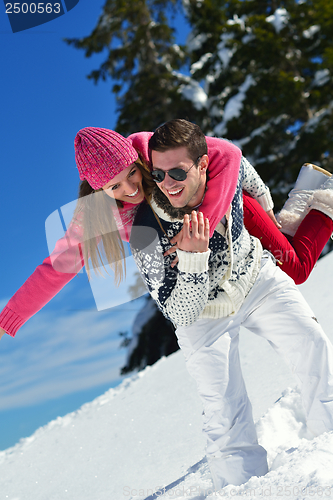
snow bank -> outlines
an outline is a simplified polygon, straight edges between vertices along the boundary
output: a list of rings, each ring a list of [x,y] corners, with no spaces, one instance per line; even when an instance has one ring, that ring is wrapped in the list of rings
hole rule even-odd
[[[0,498],[14,500],[61,500],[65,498],[81,500],[105,500],[129,498],[123,493],[129,489],[156,488],[170,482],[182,474],[195,462],[204,456],[204,441],[201,431],[201,405],[197,397],[194,383],[187,374],[181,352],[162,360],[135,376],[126,379],[118,388],[110,390],[102,396],[73,413],[58,419],[39,429],[29,438],[23,440],[16,446],[0,453]]]
[[[77,411],[50,423],[12,448],[0,453],[0,498],[11,500],[110,500],[150,500],[176,498],[180,500],[196,500],[241,497],[266,497],[270,499],[291,498],[295,500],[310,498],[328,498],[333,496],[332,472],[333,468],[333,432],[313,438],[306,425],[296,381],[267,343],[246,331],[241,331],[241,358],[245,380],[253,406],[259,440],[267,448],[270,467],[270,471],[265,477],[253,478],[241,487],[228,486],[219,492],[214,492],[204,453],[204,439],[201,433],[201,405],[197,395],[194,381],[187,374],[182,353],[178,352],[126,380],[117,389],[112,389]],[[307,282],[300,288],[332,340],[333,309],[331,305],[331,285],[333,278],[333,252],[322,259]]]

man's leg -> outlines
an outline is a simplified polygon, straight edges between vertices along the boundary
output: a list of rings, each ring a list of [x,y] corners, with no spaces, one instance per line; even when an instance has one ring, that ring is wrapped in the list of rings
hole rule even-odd
[[[316,435],[326,431],[333,431],[333,348],[331,343],[316,320],[312,311],[299,291],[290,278],[278,268],[269,259],[261,271],[254,286],[242,307],[247,311],[247,316],[243,324],[246,328],[267,339],[277,352],[284,357],[286,361],[300,380],[303,403],[306,412],[308,427]],[[253,311],[247,306],[255,297],[258,307]]]
[[[207,438],[207,457],[215,489],[220,489],[228,484],[239,485],[247,481],[250,477],[263,475],[268,471],[266,452],[258,443],[252,415],[252,408],[246,390],[241,371],[238,348],[239,330],[239,316],[234,320],[227,318],[216,320],[200,320],[190,327],[181,327],[177,329],[179,344],[183,351],[186,359],[187,368],[191,376],[196,380],[198,389],[204,408],[204,418],[203,429]]]

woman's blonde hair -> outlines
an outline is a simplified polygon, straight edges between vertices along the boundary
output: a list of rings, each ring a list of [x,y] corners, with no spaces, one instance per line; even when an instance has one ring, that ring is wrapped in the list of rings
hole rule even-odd
[[[121,238],[113,212],[115,208],[121,209],[123,206],[122,202],[112,199],[101,189],[96,191],[90,186],[86,180],[80,181],[79,190],[78,201],[73,218],[83,229],[83,256],[88,278],[91,276],[90,272],[89,257],[91,262],[91,266],[94,270],[96,274],[101,274],[101,267],[105,268],[105,258],[114,273],[116,286],[120,284],[126,271],[125,259],[126,255],[125,247]],[[142,175],[142,184],[146,200],[150,201],[152,191],[155,184],[150,174],[150,170],[146,162],[140,156],[135,162]]]

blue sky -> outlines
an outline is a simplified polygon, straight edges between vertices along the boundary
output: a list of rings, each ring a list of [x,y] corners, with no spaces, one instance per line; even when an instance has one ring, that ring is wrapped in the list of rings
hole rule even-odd
[[[1,215],[0,311],[8,300],[48,254],[45,232],[45,220],[56,210],[75,199],[79,181],[75,165],[73,142],[78,130],[86,126],[114,128],[116,123],[115,99],[111,91],[111,81],[96,86],[85,76],[100,65],[102,55],[87,60],[82,52],[66,45],[61,39],[65,37],[81,37],[90,34],[96,24],[105,0],[80,0],[79,4],[64,16],[39,27],[13,34],[4,7],[0,10],[1,70],[1,117],[0,124],[2,191],[0,199]],[[144,299],[128,302],[127,290],[130,278],[119,292],[109,280],[102,283],[111,302],[98,311],[86,274],[80,274],[20,330],[14,340],[5,334],[0,343],[0,449],[5,449],[50,420],[74,410],[119,382],[119,367],[124,364],[126,353],[119,348],[119,332],[128,330]],[[129,277],[133,276],[134,268],[130,262]],[[117,298],[120,306],[109,308]]]

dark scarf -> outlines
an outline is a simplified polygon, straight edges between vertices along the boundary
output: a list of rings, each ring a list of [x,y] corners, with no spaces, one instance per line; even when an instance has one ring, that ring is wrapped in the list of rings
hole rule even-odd
[[[157,185],[153,188],[152,196],[157,206],[167,213],[171,219],[183,220],[185,214],[190,214],[197,207],[191,207],[187,206],[179,208],[173,207],[168,199],[160,189],[159,189]],[[208,182],[209,176],[207,171],[206,176]],[[205,193],[207,189],[207,184],[206,182]]]
[[[152,195],[153,199],[158,207],[168,214],[171,219],[175,219],[182,220],[185,214],[191,214],[193,208],[187,206],[179,208],[173,207],[170,203],[168,199],[159,188],[155,185]]]

